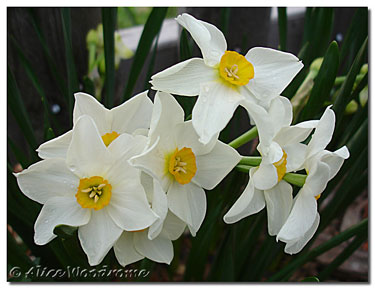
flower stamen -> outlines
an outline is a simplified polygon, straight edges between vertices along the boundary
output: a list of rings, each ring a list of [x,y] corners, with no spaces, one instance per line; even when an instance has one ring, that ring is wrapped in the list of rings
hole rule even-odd
[[[108,205],[111,197],[111,193],[112,187],[108,182],[108,181],[99,176],[95,176],[93,177],[80,179],[80,182],[76,196],[78,203],[84,208],[92,208],[96,210],[102,209],[104,206]]]
[[[185,184],[189,183],[194,176],[197,170],[195,156],[191,149],[185,147],[180,150],[176,149],[172,155],[166,157],[167,165],[169,173],[173,175],[176,181],[181,184]]]

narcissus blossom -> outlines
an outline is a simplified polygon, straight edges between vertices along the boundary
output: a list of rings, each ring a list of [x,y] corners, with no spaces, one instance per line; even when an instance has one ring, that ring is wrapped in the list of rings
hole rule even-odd
[[[289,214],[293,201],[292,186],[282,179],[286,173],[298,170],[304,164],[307,146],[301,142],[305,140],[317,124],[317,121],[308,121],[290,127],[292,119],[292,108],[289,100],[284,97],[276,97],[271,102],[269,110],[259,109],[253,112],[255,122],[257,126],[260,142],[257,148],[262,157],[259,167],[251,168],[249,172],[249,181],[243,193],[224,217],[225,223],[234,223],[252,214],[259,212],[267,205],[268,229],[270,235],[276,235],[284,223]],[[250,111],[255,108],[249,106]]]
[[[147,95],[147,91],[134,96],[129,100],[111,110],[107,109],[92,96],[81,92],[75,94],[75,103],[73,113],[73,127],[81,115],[88,115],[93,119],[105,145],[107,146],[116,138],[123,133],[131,134],[140,130],[149,128],[153,104]],[[72,129],[66,133],[43,144],[37,149],[39,157],[45,159],[55,157],[60,157],[65,158],[72,136]]]
[[[148,236],[150,233],[149,229],[146,229],[132,232],[124,231],[114,246],[114,251],[117,259],[122,266],[124,266],[138,261],[144,258],[147,258],[156,262],[170,264],[173,258],[173,246],[172,241],[178,239],[184,231],[186,224],[169,211],[162,224],[162,230],[154,239],[150,240]]]
[[[177,64],[151,77],[153,89],[175,94],[189,96],[199,96],[192,113],[192,123],[200,138],[201,142],[206,143],[226,126],[238,105],[242,105],[245,100],[250,102],[254,105],[261,105],[267,109],[272,98],[278,96],[286,87],[304,65],[292,54],[272,49],[259,47],[250,49],[244,56],[234,51],[227,51],[227,44],[223,33],[211,24],[196,19],[188,14],[182,14],[175,19],[189,32],[202,52],[203,58],[192,58]]]
[[[124,230],[132,231],[144,229],[151,226],[159,217],[154,213],[150,207],[140,180],[140,172],[128,164],[127,160],[131,157],[142,152],[146,144],[146,136],[133,136],[124,132],[106,147],[103,141],[102,136],[91,117],[84,115],[76,119],[75,125],[71,133],[71,141],[64,158],[50,158],[36,163],[20,173],[16,174],[18,184],[22,192],[31,199],[44,205],[35,223],[35,244],[44,245],[56,237],[52,230],[58,225],[78,226],[78,235],[82,247],[88,258],[90,265],[95,265],[99,264],[121,235]]]
[[[325,149],[331,140],[334,131],[335,123],[335,115],[333,110],[329,107],[327,107],[316,128],[313,136],[307,147],[306,156],[304,167],[307,173],[307,177],[304,185],[300,190],[294,200],[292,209],[285,223],[278,234],[277,239],[286,243],[285,252],[291,254],[298,253],[312,237],[318,227],[320,218],[317,208],[317,201],[329,182],[339,171],[345,159],[349,158],[349,152],[346,146],[332,152]]]
[[[187,224],[192,234],[195,235],[201,225],[206,212],[206,198],[204,189],[213,189],[233,168],[240,160],[239,154],[232,148],[214,138],[205,146],[198,141],[198,136],[193,127],[191,121],[184,122],[184,114],[183,110],[176,100],[169,93],[157,92],[155,99],[149,134],[149,142],[148,149],[143,153],[130,159],[131,164],[157,179],[163,189],[167,193],[168,209]]]

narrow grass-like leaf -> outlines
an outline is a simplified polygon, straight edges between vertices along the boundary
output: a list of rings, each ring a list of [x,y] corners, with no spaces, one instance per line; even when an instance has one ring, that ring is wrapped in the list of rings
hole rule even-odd
[[[78,91],[78,79],[75,64],[73,53],[72,44],[72,38],[71,21],[70,8],[60,8],[64,40],[65,53],[67,73],[68,85],[68,102],[69,120],[71,126],[72,124],[72,120],[74,93]]]
[[[368,219],[366,219],[351,227],[337,235],[332,238],[326,242],[314,248],[305,254],[294,259],[293,261],[283,268],[277,273],[268,279],[268,281],[278,281],[282,280],[286,281],[286,280],[294,271],[302,266],[309,261],[338,245],[354,236],[362,234],[368,230]]]
[[[139,75],[143,67],[150,50],[153,42],[156,36],[159,32],[161,28],[162,23],[164,19],[168,8],[164,7],[154,7],[149,16],[145,25],[136,50],[130,72],[124,92],[122,101],[129,99],[132,94],[134,88]]]
[[[346,105],[349,103],[352,90],[354,84],[357,76],[360,71],[362,65],[366,55],[367,51],[367,46],[368,38],[366,38],[357,54],[357,55],[347,75],[346,79],[341,88],[336,98],[334,103],[333,108],[336,113],[337,117],[337,122],[340,122],[342,118]]]
[[[51,121],[52,121],[56,129],[59,129],[60,127],[55,118],[50,112],[48,101],[45,93],[35,72],[29,60],[27,59],[22,50],[14,38],[12,38],[12,43],[16,49],[20,62],[24,69],[28,77],[36,90],[40,96],[43,109],[43,116],[44,134],[45,140],[48,133],[48,129],[51,128]]]
[[[334,84],[335,79],[337,74],[339,63],[339,50],[336,41],[333,41],[327,50],[322,64],[319,70],[319,72],[314,81],[314,85],[307,103],[303,110],[301,114],[301,121],[313,118],[320,110],[324,106],[324,102],[328,100],[330,96],[330,92]]]
[[[8,65],[7,76],[8,95],[7,99],[8,105],[11,110],[13,115],[24,135],[26,140],[30,146],[31,151],[34,152],[38,145],[34,133],[29,116],[27,112],[20,94],[16,81],[12,72]]]
[[[115,44],[114,35],[116,26],[117,18],[117,8],[105,7],[107,8],[102,8],[103,35],[104,46],[105,66],[105,93],[104,103],[107,108],[112,108],[114,103],[115,81]]]
[[[359,50],[362,44],[368,35],[368,7],[358,7],[353,17],[349,28],[346,34],[341,48],[340,61],[343,68],[343,72],[345,73],[348,71],[357,51]]]
[[[60,72],[57,68],[56,62],[54,60],[52,56],[49,48],[47,44],[43,33],[38,24],[34,10],[36,8],[29,8],[29,10],[31,18],[31,23],[34,29],[42,47],[45,56],[50,70],[53,77],[62,96],[65,98],[66,102],[68,101],[68,92],[66,83]]]
[[[283,51],[287,51],[287,23],[288,25],[287,18],[287,14],[286,7],[278,7],[278,20],[279,40],[279,49]]]
[[[151,87],[150,80],[153,73],[156,57],[157,52],[158,44],[160,34],[160,30],[158,34],[156,37],[151,58],[149,63],[147,72],[144,86],[144,90],[149,90]]]
[[[228,35],[228,31],[229,25],[231,8],[229,7],[221,7],[220,10],[220,29],[223,33],[225,37],[226,39]]]
[[[7,141],[8,139],[8,145],[11,149],[15,157],[20,164],[21,164],[22,168],[25,168],[29,166],[30,164],[30,162],[27,156],[24,151],[21,150],[8,136]]]
[[[356,237],[337,257],[325,267],[323,271],[319,273],[318,278],[323,281],[329,277],[332,273],[335,270],[351,256],[362,244],[362,243],[366,241],[368,233],[366,231],[365,233],[357,236]]]

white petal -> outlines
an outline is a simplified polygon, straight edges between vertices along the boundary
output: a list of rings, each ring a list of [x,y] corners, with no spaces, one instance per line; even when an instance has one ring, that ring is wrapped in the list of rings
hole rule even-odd
[[[119,227],[125,230],[130,231],[141,230],[148,227],[157,220],[158,216],[152,211],[149,205],[143,188],[139,182],[134,181],[134,182],[120,188],[113,188],[110,202],[108,206],[108,213]]]
[[[139,232],[135,233],[134,238],[134,242],[136,250],[142,255],[151,260],[157,262],[170,264],[173,258],[173,246],[171,241],[159,236],[152,240],[148,239],[146,230],[143,232]]]
[[[183,109],[172,95],[164,92],[157,92],[155,97],[154,104],[154,108],[151,121],[149,135],[150,141],[149,139],[150,145],[154,143],[159,136],[168,134],[170,135],[176,125],[184,122],[184,111]]]
[[[296,197],[290,214],[284,225],[282,227],[277,236],[277,239],[287,242],[301,237],[310,229],[314,222],[316,216],[317,210],[317,202],[313,195],[305,192],[303,187],[299,192]]]
[[[253,176],[255,188],[259,189],[260,190],[264,190],[269,189],[276,185],[278,181],[278,177],[276,167],[272,164],[266,164],[266,163],[262,161],[259,167],[255,172]]]
[[[199,96],[192,113],[192,122],[195,129],[200,137],[200,141],[205,144],[206,144],[219,132],[224,129],[232,117],[234,112],[240,103],[244,98],[234,89],[219,82],[213,82],[202,84]]]
[[[207,65],[213,66],[220,62],[221,57],[227,49],[227,44],[224,36],[222,32],[213,25],[203,21],[195,19],[194,17],[188,14],[184,13],[176,18],[177,22],[185,28],[190,34],[201,50],[204,59]]]
[[[227,213],[223,217],[225,223],[230,224],[234,223],[248,216],[256,213],[263,209],[265,205],[264,197],[262,192],[254,188],[253,177],[252,177],[256,168],[252,168],[249,173],[250,175],[249,181],[244,191]]]
[[[289,254],[295,254],[300,252],[312,237],[315,233],[319,225],[320,219],[319,213],[317,213],[315,220],[313,224],[309,230],[300,238],[299,239],[287,242],[284,251]]]
[[[287,155],[287,160],[286,171],[289,172],[296,171],[300,169],[303,165],[305,161],[306,152],[307,146],[303,144],[299,143],[293,143],[295,144],[290,144],[283,147],[283,149]]]
[[[75,125],[80,117],[83,115],[87,115],[91,117],[94,121],[99,131],[100,135],[102,135],[111,131],[111,124],[112,120],[108,109],[105,108],[101,103],[96,100],[96,98],[86,93],[79,92],[74,94],[75,98],[75,103],[73,113],[73,124]]]
[[[315,128],[318,123],[318,121],[312,120],[314,121],[309,121],[303,122],[293,126],[285,127],[281,128],[279,132],[277,134],[274,139],[274,141],[278,143],[282,146],[285,146],[289,144],[298,143],[304,141],[309,135],[313,129],[314,128]]]
[[[140,135],[135,136],[125,133],[124,133],[119,136],[113,141],[112,141],[108,147],[108,149],[116,160],[122,162],[131,158],[132,157],[141,153],[145,150],[147,143],[147,137]]]
[[[175,215],[188,224],[192,234],[194,236],[200,227],[204,219],[206,211],[206,196],[204,190],[193,183],[189,183],[185,185],[181,185],[177,182],[173,182],[167,193],[168,203],[169,208]]]
[[[305,191],[313,195],[314,196],[316,196],[322,193],[325,189],[329,180],[330,180],[330,167],[325,163],[321,161],[317,158],[313,158],[308,161],[314,164],[311,167],[309,163],[307,165],[308,174],[304,185]]]
[[[49,199],[42,208],[42,209],[35,223],[35,233],[34,240],[37,245],[44,245],[57,236],[53,232],[54,228],[59,225],[65,225],[78,227],[86,224],[89,222],[91,213],[89,209],[83,209],[77,202],[74,196],[69,197],[54,197]]]
[[[256,125],[261,146],[266,147],[270,145],[273,139],[277,132],[271,117],[269,113],[261,106],[255,103],[247,100],[243,102],[243,105],[249,114],[250,118],[254,123]]]
[[[159,149],[158,143],[160,139],[156,139],[158,140],[147,150],[141,154],[130,159],[129,162],[131,165],[145,172],[158,180],[162,186],[163,190],[167,191],[169,187],[172,180],[170,175],[168,171],[166,171],[166,163],[165,152]]]
[[[62,159],[46,159],[48,160],[43,160],[32,165],[27,169],[15,175],[17,178],[18,185],[22,192],[29,198],[42,204],[46,203],[49,198],[60,196],[74,196],[77,191],[79,183],[79,178],[74,175],[67,167],[66,162]]]
[[[330,152],[326,151],[324,152],[329,152],[322,159],[322,161],[328,165],[330,169],[330,172],[329,179],[331,179],[337,174],[341,167],[345,159],[349,158],[349,152],[346,146],[344,146],[334,152]]]
[[[78,232],[79,239],[82,247],[88,258],[89,264],[92,266],[98,265],[102,261],[105,256],[115,243],[122,233],[122,229],[116,225],[112,219],[109,215],[106,207],[96,211],[92,211],[90,221],[86,225],[79,227]]]
[[[125,133],[132,133],[136,130],[142,128],[148,129],[150,125],[151,117],[153,106],[152,102],[147,95],[147,91],[138,94],[122,104],[114,108],[110,112],[112,115],[112,122],[111,131],[115,131],[120,134]]]
[[[159,217],[150,227],[148,231],[148,238],[151,240],[158,236],[162,230],[163,226],[163,224],[167,215],[168,209],[168,203],[166,194],[159,183],[156,179],[154,179],[153,184],[153,190],[152,209]]]
[[[114,246],[114,249],[115,255],[119,263],[124,267],[129,264],[134,263],[144,258],[144,256],[140,255],[136,250],[134,244],[134,235],[137,233],[127,232],[124,231],[121,235],[119,239],[117,241]]]
[[[278,96],[274,98],[273,98],[270,104],[268,111],[270,119],[273,123],[275,132],[278,132],[282,127],[286,127],[290,125],[292,121],[293,115],[293,111],[291,102],[286,97]]]
[[[187,121],[179,124],[175,126],[175,140],[178,148],[186,147],[191,148],[195,155],[203,155],[208,153],[212,151],[213,147],[216,145],[219,133],[211,139],[209,143],[205,144],[201,143],[198,139],[199,137],[194,128],[191,121]]]
[[[37,150],[38,154],[39,157],[43,159],[52,158],[66,158],[66,154],[71,141],[72,134],[71,130],[66,133],[42,144],[41,144]]]
[[[335,114],[333,110],[328,106],[322,116],[308,145],[307,157],[311,157],[315,154],[325,149],[331,140],[334,131],[335,123]]]
[[[84,177],[99,176],[105,173],[112,161],[111,154],[103,142],[98,130],[92,118],[86,115],[82,115],[77,121],[73,129],[72,140],[67,153],[67,163],[69,168],[77,175],[81,178]]]
[[[245,56],[248,61],[254,65],[254,78],[250,80],[246,87],[259,99],[264,102],[265,102],[274,96],[279,95],[283,91],[302,68],[303,66],[302,62],[295,56],[291,54],[268,48],[258,47],[249,50]]]
[[[241,157],[236,150],[224,143],[217,141],[211,152],[204,155],[200,155],[196,156],[197,171],[193,179],[193,182],[206,189],[210,190],[212,189],[225,178],[228,173],[238,164],[241,159]]]
[[[267,209],[268,229],[268,233],[272,236],[277,235],[281,228],[284,224],[288,217],[293,203],[293,194],[292,186],[288,183],[282,180],[278,184],[269,190],[265,190],[264,193]]]
[[[173,241],[179,238],[183,233],[186,227],[186,223],[184,222],[169,210],[168,211],[168,212],[164,222],[162,231],[160,235],[168,239]]]
[[[213,81],[218,78],[218,74],[217,70],[207,66],[201,58],[192,58],[177,64],[152,76],[151,79],[152,89],[185,96],[195,96],[199,94],[200,88],[200,84]]]

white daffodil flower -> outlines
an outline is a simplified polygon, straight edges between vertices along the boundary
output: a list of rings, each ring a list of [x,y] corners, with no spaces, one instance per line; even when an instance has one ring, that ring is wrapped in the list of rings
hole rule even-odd
[[[250,49],[244,56],[234,51],[228,51],[226,41],[222,32],[211,24],[196,19],[188,14],[182,14],[175,19],[189,32],[201,50],[203,58],[192,58],[177,64],[153,76],[151,81],[153,89],[175,94],[189,96],[199,96],[192,113],[192,123],[198,134],[201,142],[206,143],[226,126],[238,106],[245,100],[249,101],[267,108],[272,98],[279,95],[287,86],[304,65],[292,54],[272,49],[259,47]]]
[[[151,209],[140,181],[140,172],[128,164],[127,160],[131,157],[142,152],[148,139],[143,136],[133,136],[124,132],[107,147],[103,142],[101,134],[90,116],[85,115],[77,119],[71,135],[71,142],[66,153],[66,158],[52,158],[40,161],[20,173],[16,174],[18,184],[22,192],[31,199],[44,205],[34,225],[35,233],[34,239],[36,244],[44,245],[56,237],[52,230],[58,225],[78,226],[78,236],[82,247],[88,258],[90,265],[98,265],[120,236],[124,230],[132,231],[145,229],[154,223],[158,217]]]
[[[198,141],[198,136],[193,127],[191,121],[184,122],[184,111],[171,94],[158,91],[155,97],[154,108],[150,126],[148,149],[141,154],[130,159],[131,164],[157,179],[167,194],[168,207],[175,215],[187,224],[193,236],[195,235],[202,223],[206,212],[206,198],[204,189],[213,189],[233,168],[240,161],[240,155],[232,148],[214,138],[205,146]]]
[[[291,254],[298,253],[306,244],[314,234],[318,227],[320,218],[317,208],[317,201],[331,179],[337,174],[343,163],[349,156],[349,152],[346,146],[332,152],[325,149],[331,140],[334,131],[335,123],[335,115],[333,110],[327,107],[316,128],[312,138],[307,147],[304,167],[307,173],[307,177],[304,185],[300,190],[294,200],[293,206],[287,219],[276,238],[286,243],[285,252]]]
[[[161,232],[158,236],[151,240],[147,237],[150,233],[150,229],[146,229],[132,232],[124,231],[114,246],[114,252],[119,263],[123,266],[136,262],[146,257],[151,260],[156,262],[170,264],[173,258],[173,246],[172,241],[178,239],[185,230],[186,224],[169,211],[163,223]]]
[[[257,148],[262,157],[259,167],[250,169],[249,174],[249,182],[243,193],[224,217],[225,223],[233,223],[262,210],[267,204],[268,231],[271,236],[276,235],[279,231],[289,215],[293,200],[292,190],[292,186],[282,179],[286,173],[298,170],[304,164],[307,146],[300,143],[305,140],[317,124],[317,121],[308,121],[290,127],[292,119],[292,107],[290,101],[284,97],[276,97],[271,102],[269,111],[262,109],[256,111],[250,104],[248,109],[253,112],[254,120],[257,126],[260,142]]]
[[[73,113],[73,128],[80,116],[85,115],[89,115],[94,121],[96,125],[104,143],[108,146],[113,140],[123,133],[131,134],[138,130],[149,128],[153,104],[147,95],[147,90],[133,97],[129,100],[118,106],[110,110],[107,109],[92,96],[85,93],[75,93],[75,103]],[[39,157],[43,159],[58,157],[65,158],[72,136],[72,130],[71,130],[60,136],[42,144],[37,150]]]

